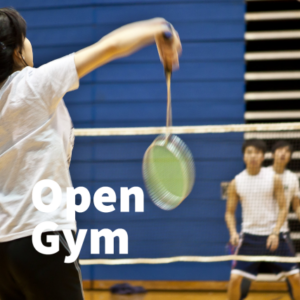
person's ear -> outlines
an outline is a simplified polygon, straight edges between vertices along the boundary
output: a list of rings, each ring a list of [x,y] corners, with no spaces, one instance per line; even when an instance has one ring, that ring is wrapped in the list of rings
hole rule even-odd
[[[14,61],[17,66],[21,66],[23,65],[23,61],[24,57],[22,60],[22,55],[19,50],[20,49],[15,49],[14,51],[13,58],[14,56]]]

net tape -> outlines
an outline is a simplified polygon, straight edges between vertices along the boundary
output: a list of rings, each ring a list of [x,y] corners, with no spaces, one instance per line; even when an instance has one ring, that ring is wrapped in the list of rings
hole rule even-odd
[[[234,260],[241,261],[256,262],[258,261],[271,262],[300,263],[300,257],[293,257],[271,256],[257,256],[235,255],[225,255],[223,256],[216,256],[212,257],[204,256],[182,256],[163,258],[142,258],[120,259],[84,259],[80,260],[80,265],[119,265],[142,264],[165,264],[179,262],[193,262],[204,263],[230,261]]]
[[[223,255],[219,256],[182,256],[159,258],[140,258],[118,259],[80,259],[80,265],[120,265],[143,264],[166,264],[180,262],[193,262],[204,263],[230,261],[234,260],[241,261],[256,262],[254,261],[275,262],[300,263],[300,256],[293,257],[273,256],[259,256],[237,255]],[[267,137],[269,132],[279,132],[300,130],[300,123],[292,122],[294,123],[278,123],[256,124],[244,124],[222,125],[198,126],[173,126],[168,130],[173,134],[195,134],[214,133],[245,132],[245,138],[256,138],[258,131],[262,138]],[[75,129],[75,136],[115,136],[156,135],[166,133],[166,127],[134,127],[132,128],[104,128],[82,129]],[[300,138],[300,132],[293,132],[293,138]],[[280,138],[278,134],[276,138]]]
[[[170,133],[175,134],[189,134],[212,133],[239,132],[267,131],[281,131],[300,130],[300,123],[269,123],[267,124],[249,124],[227,125],[196,126],[173,126],[169,129]],[[105,128],[83,129],[75,129],[75,136],[112,136],[135,135],[155,135],[162,134],[166,132],[166,127],[135,127],[131,128]]]

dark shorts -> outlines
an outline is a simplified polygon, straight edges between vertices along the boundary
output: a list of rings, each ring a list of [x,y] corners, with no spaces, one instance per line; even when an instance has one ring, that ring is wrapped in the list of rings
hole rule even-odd
[[[45,246],[50,246],[46,241],[46,235],[59,235],[60,239],[60,249],[58,253],[51,255],[44,255],[37,252],[33,246],[31,236],[8,242],[0,243],[0,299],[3,300],[64,300],[68,299],[77,300],[83,300],[84,298],[82,289],[81,274],[78,262],[68,264],[64,263],[65,256],[69,256],[69,249],[62,232],[49,232],[42,234],[42,241]]]
[[[236,254],[239,255],[249,255],[253,256],[257,255],[262,256],[276,256],[291,257],[295,257],[295,253],[294,248],[290,239],[288,233],[280,234],[280,239],[278,248],[273,252],[267,249],[266,246],[268,236],[260,236],[248,234],[243,234],[238,248]],[[231,273],[232,273],[241,275],[250,279],[255,279],[262,265],[267,268],[269,272],[276,274],[281,274],[287,276],[298,273],[299,271],[297,263],[266,262],[260,262],[234,261]]]

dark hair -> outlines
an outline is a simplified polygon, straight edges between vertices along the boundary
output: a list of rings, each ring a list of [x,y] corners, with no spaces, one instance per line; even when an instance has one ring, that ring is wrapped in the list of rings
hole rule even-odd
[[[19,49],[19,53],[21,53],[23,48],[24,42],[26,35],[26,23],[22,16],[13,8],[1,8],[0,11],[0,82],[4,81],[9,76],[13,73],[14,66],[14,62],[13,55],[15,49]],[[27,65],[25,61],[23,62]]]
[[[277,141],[272,147],[272,153],[275,153],[276,150],[280,148],[287,147],[288,147],[291,154],[292,154],[293,150],[293,146],[288,142],[284,140],[279,140],[281,141]]]
[[[244,153],[247,147],[252,146],[260,150],[265,154],[265,153],[267,149],[266,143],[264,141],[256,139],[251,139],[244,141],[242,148],[242,152]]]

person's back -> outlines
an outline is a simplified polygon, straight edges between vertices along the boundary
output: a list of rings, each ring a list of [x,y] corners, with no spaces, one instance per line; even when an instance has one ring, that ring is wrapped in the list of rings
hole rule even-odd
[[[31,235],[35,227],[43,221],[51,220],[58,224],[58,230],[67,229],[76,230],[75,222],[66,221],[66,188],[72,186],[68,168],[68,161],[70,160],[74,138],[71,119],[61,98],[68,91],[78,86],[78,79],[73,54],[45,65],[37,69],[29,67],[14,73],[8,78],[0,90],[0,188],[0,242],[12,240]],[[44,179],[50,179],[58,183],[62,189],[62,203],[58,210],[52,213],[42,213],[32,205],[32,191],[36,183]],[[42,196],[44,204],[52,203],[52,192],[44,190]]]

